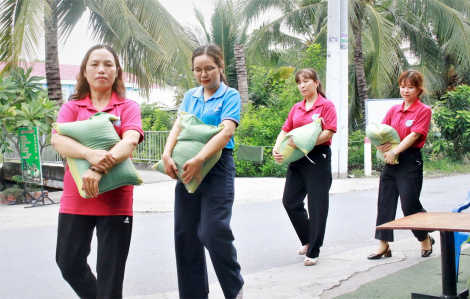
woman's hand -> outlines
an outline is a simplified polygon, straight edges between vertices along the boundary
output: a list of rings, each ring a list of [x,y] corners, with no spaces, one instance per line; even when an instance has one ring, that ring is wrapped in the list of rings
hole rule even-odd
[[[289,137],[288,142],[287,144],[295,149],[297,149],[297,147],[294,142],[292,137]]]
[[[87,196],[89,196],[93,198],[98,196],[99,194],[98,184],[102,177],[102,174],[99,173],[95,171],[89,170],[87,170],[83,176],[82,179],[82,190],[84,190]]]
[[[174,161],[171,157],[172,156],[164,154],[163,153],[162,158],[164,165],[164,169],[165,173],[171,177],[173,179],[178,179],[177,175],[179,172],[175,162]]]
[[[85,153],[85,158],[88,162],[102,171],[106,174],[108,169],[109,169],[115,165],[115,161],[116,157],[111,153],[107,151],[103,150],[98,150],[90,149]]]
[[[387,151],[384,155],[385,161],[386,163],[391,165],[395,165],[395,161],[396,157],[391,151]]]
[[[277,148],[274,148],[272,153],[274,158],[277,164],[282,163],[283,159],[283,158],[282,154],[280,154]]]
[[[375,146],[377,150],[378,150],[383,153],[385,153],[392,149],[392,144],[389,142],[383,144],[382,145],[376,146]]]
[[[202,169],[204,162],[201,158],[200,160],[196,155],[196,157],[189,160],[183,165],[183,171],[182,178],[184,183],[186,184],[190,182],[193,178],[196,178],[199,184],[201,182],[200,173]]]

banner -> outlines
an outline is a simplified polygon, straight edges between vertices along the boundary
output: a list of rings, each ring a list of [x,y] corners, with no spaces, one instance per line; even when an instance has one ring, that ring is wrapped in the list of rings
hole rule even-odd
[[[23,182],[34,183],[42,185],[42,173],[40,152],[39,139],[38,129],[39,128],[35,127],[31,130],[25,127],[23,128],[19,128],[19,137],[20,153],[22,169]]]

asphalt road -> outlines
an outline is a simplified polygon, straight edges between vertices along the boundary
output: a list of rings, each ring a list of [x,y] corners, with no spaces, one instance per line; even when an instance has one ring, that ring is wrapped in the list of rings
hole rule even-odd
[[[75,294],[63,279],[55,263],[55,251],[56,225],[0,230],[0,299],[20,299],[24,298],[47,299],[77,298]],[[232,227],[236,239],[235,242],[243,274],[258,272],[303,262],[295,253],[300,244],[284,210],[280,201],[269,202],[253,203],[235,206],[233,210]],[[177,289],[175,261],[173,247],[173,212],[164,213],[135,213],[132,242],[126,270],[124,289],[125,297],[144,295],[173,291]],[[320,257],[339,253],[356,248],[375,245],[374,234],[376,211],[377,189],[367,191],[359,191],[330,196],[330,210],[324,244]],[[453,207],[463,202],[470,188],[470,175],[464,175],[425,180],[421,198],[423,205],[428,211],[451,211]],[[94,241],[89,259],[92,270],[96,261],[96,241]],[[411,231],[395,231],[396,240],[412,237]],[[216,280],[212,267],[209,262],[210,284]],[[401,211],[397,211],[397,217],[402,216]],[[415,247],[419,251],[419,243]]]

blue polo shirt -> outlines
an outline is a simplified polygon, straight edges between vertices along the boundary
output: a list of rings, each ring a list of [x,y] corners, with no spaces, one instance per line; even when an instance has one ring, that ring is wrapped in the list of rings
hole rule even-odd
[[[238,125],[240,119],[241,101],[239,93],[236,89],[228,87],[222,82],[217,91],[206,101],[204,101],[203,90],[202,86],[191,89],[186,92],[183,100],[179,108],[179,112],[185,112],[196,115],[200,119],[206,124],[217,126],[224,120],[229,120],[233,121]],[[234,138],[232,137],[225,148],[232,149],[234,148]]]

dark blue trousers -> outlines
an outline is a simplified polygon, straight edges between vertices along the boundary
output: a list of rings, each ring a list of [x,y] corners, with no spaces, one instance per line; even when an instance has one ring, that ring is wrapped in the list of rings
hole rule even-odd
[[[399,164],[391,165],[386,164],[381,174],[379,188],[378,203],[377,226],[394,220],[396,215],[397,205],[400,196],[401,206],[404,216],[426,211],[422,206],[419,198],[422,187],[423,179],[423,163],[421,151],[417,148],[409,148],[399,154]],[[376,230],[375,239],[392,242],[394,241],[393,230]],[[419,230],[412,230],[413,233],[420,242],[427,238],[428,232]]]
[[[306,256],[312,258],[318,257],[323,243],[329,207],[329,190],[332,183],[331,160],[331,148],[328,146],[318,145],[307,156],[315,163],[313,163],[305,157],[289,164],[286,176],[286,180],[282,202],[300,240],[303,246],[310,243]],[[304,201],[307,194],[308,200],[308,214],[304,206]]]
[[[233,244],[234,238],[231,230],[230,223],[234,198],[234,188],[235,168],[231,150],[224,150],[220,159],[204,179],[196,191],[190,195],[185,188],[184,184],[178,181],[175,190],[175,246],[179,292],[180,298],[208,298],[209,290],[204,246],[208,251],[215,271],[224,294],[225,298],[235,298],[242,287],[244,283],[240,273],[240,266],[237,260],[236,250]]]

